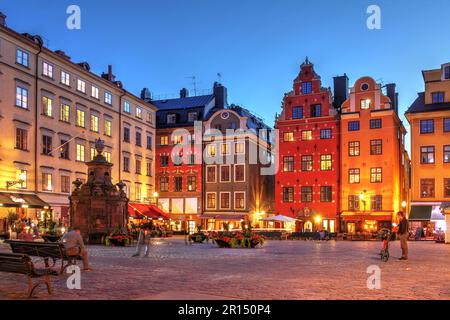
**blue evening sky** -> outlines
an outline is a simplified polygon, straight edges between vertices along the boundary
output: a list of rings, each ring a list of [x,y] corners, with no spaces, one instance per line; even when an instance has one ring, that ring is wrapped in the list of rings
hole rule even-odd
[[[108,64],[112,64],[114,72],[129,91],[139,95],[141,87],[149,87],[154,95],[177,94],[181,87],[188,87],[192,93],[192,81],[188,77],[196,75],[199,89],[209,89],[218,78],[217,73],[222,73],[222,83],[229,89],[229,101],[247,107],[261,116],[272,126],[275,112],[279,112],[283,94],[291,89],[292,83],[305,56],[309,57],[322,77],[324,86],[332,86],[332,76],[348,73],[352,85],[359,77],[368,75],[384,83],[395,82],[398,86],[401,114],[413,102],[418,91],[424,90],[421,70],[435,68],[450,60],[450,0],[412,1],[351,0],[315,1],[293,0],[149,0],[114,1],[110,0],[47,0],[33,1],[1,0],[0,8],[7,16],[7,25],[21,32],[37,33],[43,36],[49,48],[64,50],[75,62],[88,61],[96,74],[106,70]],[[82,29],[71,31],[66,28],[66,7],[71,4],[80,5],[82,13]],[[369,30],[366,26],[366,9],[371,4],[380,5],[382,13],[382,30]]]

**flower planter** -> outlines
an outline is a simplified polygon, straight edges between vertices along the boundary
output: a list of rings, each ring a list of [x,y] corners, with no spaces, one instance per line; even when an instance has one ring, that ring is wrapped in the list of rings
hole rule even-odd
[[[206,235],[202,234],[193,234],[189,236],[192,242],[193,241],[195,243],[203,243],[206,239],[207,238]]]

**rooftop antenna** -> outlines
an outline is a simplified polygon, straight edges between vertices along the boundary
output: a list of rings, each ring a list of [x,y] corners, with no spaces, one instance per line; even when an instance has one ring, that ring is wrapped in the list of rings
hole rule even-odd
[[[219,84],[220,83],[222,83],[222,73],[218,72],[217,75]]]
[[[185,77],[191,79],[192,81],[193,88],[194,94],[194,96],[197,96],[197,83],[196,76],[192,76],[188,77]]]

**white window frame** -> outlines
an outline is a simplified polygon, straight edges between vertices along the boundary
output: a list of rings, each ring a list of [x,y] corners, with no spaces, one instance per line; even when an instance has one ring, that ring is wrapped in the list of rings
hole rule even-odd
[[[211,209],[216,210],[217,210],[218,201],[217,194],[216,192],[206,192],[205,201],[206,199],[205,208],[209,210]],[[215,196],[215,206],[213,207],[209,207],[208,204],[208,194],[214,194]]]
[[[234,195],[233,200],[233,204],[234,210],[246,210],[246,192],[244,191],[235,191],[233,197]],[[236,205],[236,194],[240,193],[238,194],[244,194],[244,204],[243,208],[237,208]]]
[[[99,99],[99,88],[93,85],[91,87],[91,97],[96,98],[94,99]]]
[[[30,58],[29,52],[19,47],[17,47],[16,50],[16,63],[20,65],[28,68],[29,66],[30,61],[29,56]],[[19,61],[19,50],[22,54],[22,58],[21,61]],[[26,56],[26,59],[24,59],[24,56]],[[26,62],[26,63],[23,62],[27,61]]]
[[[42,190],[44,191],[51,192],[53,189],[54,184],[53,183],[53,174],[48,172],[43,172],[42,175],[42,180],[43,178],[42,185]],[[44,177],[47,176],[47,182],[46,180],[47,188],[48,189],[44,189]]]
[[[124,99],[123,110],[126,113],[131,113],[131,105],[129,101],[125,100]]]
[[[29,109],[29,90],[23,86],[16,84],[15,97],[15,106],[24,109]],[[17,92],[18,90],[19,88],[20,90],[20,99],[18,99],[19,96]],[[17,104],[18,101],[20,101],[20,104]]]
[[[218,178],[217,175],[217,166],[215,165],[207,165],[206,168],[206,183],[217,183]],[[209,167],[213,167],[215,171],[215,173],[214,177],[215,177],[214,181],[208,181],[208,169]]]
[[[80,79],[77,79],[77,91],[84,93],[86,93],[86,82],[82,79],[78,78]]]
[[[76,125],[77,127],[86,128],[86,114],[85,110],[78,108],[77,107],[76,114]],[[82,113],[83,118],[82,119],[82,126],[79,122],[80,118],[79,117]]]
[[[85,162],[86,154],[86,152],[85,145],[78,143],[76,143],[76,161],[83,162]],[[83,159],[81,159],[79,152],[79,150],[81,154],[81,149],[83,152]]]
[[[221,143],[220,145],[220,149],[221,155],[230,155],[231,153],[231,149],[230,151],[231,147],[229,142],[228,144],[227,142],[225,143]],[[227,148],[227,152],[225,153],[222,152],[223,148],[222,150],[223,145],[227,145],[226,150]]]
[[[234,171],[233,169],[234,178],[233,176],[234,180],[232,181],[236,182],[240,182],[240,183],[244,182],[245,184],[246,180],[246,165],[244,164],[235,164],[234,167]],[[238,166],[243,166],[244,168],[244,179],[245,180],[241,181],[236,180],[236,167]]]
[[[97,133],[99,132],[99,116],[95,114],[91,114],[90,119],[90,130]],[[96,124],[96,128],[93,128],[93,124],[95,123]],[[94,117],[96,120],[97,121],[93,121]]]
[[[104,96],[104,100],[105,104],[110,105],[112,105],[113,100],[113,96],[111,92],[107,91],[105,91]]]
[[[113,136],[112,135],[112,119],[104,119],[104,134],[109,137]],[[108,121],[109,125],[109,133],[108,135],[107,128],[108,128],[106,124]]]
[[[43,61],[42,66],[42,74],[47,77],[53,79],[53,75],[54,67],[52,64],[46,61]]]
[[[50,97],[46,95],[42,95],[41,99],[42,105],[42,115],[48,116],[49,117],[53,117],[53,99]],[[44,98],[46,98],[47,103],[45,105],[44,102]]]
[[[238,141],[236,142],[235,143],[235,154],[245,154],[246,150],[246,146],[245,142],[241,141],[243,142]],[[238,144],[242,144],[244,148],[244,151],[242,152],[238,152],[237,150],[237,146]]]
[[[142,112],[143,114],[142,108],[141,108],[138,106],[136,106],[136,118],[141,119],[142,119]]]
[[[67,86],[70,86],[70,73],[66,72],[68,71],[62,70],[61,69],[60,76],[60,80],[61,84],[63,84]]]
[[[228,183],[232,182],[232,176],[231,165],[230,165],[224,164],[226,165],[220,165],[220,182]],[[229,169],[229,179],[228,181],[224,181],[222,178],[222,167],[228,167]]]
[[[209,144],[207,146],[207,155],[211,157],[213,157],[217,156],[217,144],[213,143]],[[210,152],[210,148],[213,147],[214,145],[215,153],[213,156]]]
[[[219,206],[220,210],[226,209],[231,210],[232,204],[231,205],[232,200],[231,196],[231,192],[227,191],[223,191],[225,192],[219,192],[219,203],[220,201]],[[222,198],[222,194],[228,194],[229,196],[229,206],[227,207],[222,207],[222,203],[221,198]]]

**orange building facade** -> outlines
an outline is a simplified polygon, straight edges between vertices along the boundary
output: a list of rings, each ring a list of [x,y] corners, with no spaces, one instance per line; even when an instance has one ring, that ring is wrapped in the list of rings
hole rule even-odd
[[[406,181],[407,154],[405,150],[405,137],[406,131],[398,116],[397,97],[394,84],[386,84],[386,96],[382,91],[382,86],[369,77],[362,77],[351,88],[349,98],[342,104],[340,133],[341,137],[341,157],[340,161],[341,197],[340,201],[341,207],[341,231],[351,233],[376,231],[382,228],[390,228],[398,212],[406,209],[408,197]]]

